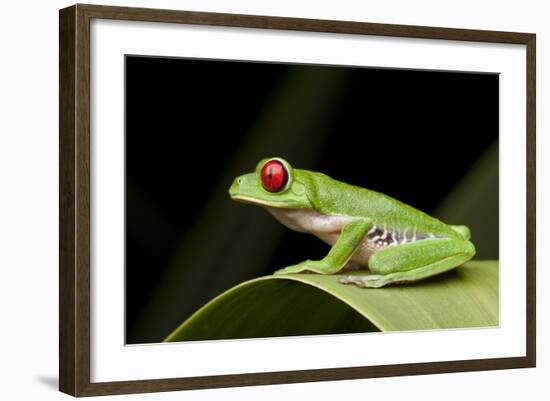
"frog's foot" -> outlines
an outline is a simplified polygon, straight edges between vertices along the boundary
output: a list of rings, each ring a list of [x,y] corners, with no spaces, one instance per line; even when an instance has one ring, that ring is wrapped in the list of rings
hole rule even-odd
[[[387,284],[388,282],[385,276],[381,275],[373,274],[367,275],[343,275],[338,278],[338,282],[342,284],[352,284],[362,288],[378,288],[383,286]]]
[[[334,269],[327,265],[321,261],[315,261],[307,260],[298,264],[289,266],[278,270],[273,273],[275,275],[290,274],[305,273],[328,274],[334,274]]]
[[[275,271],[273,274],[276,275],[291,274],[302,273],[306,271],[306,267],[305,267],[300,264],[296,264],[298,265],[294,265],[283,268]]]

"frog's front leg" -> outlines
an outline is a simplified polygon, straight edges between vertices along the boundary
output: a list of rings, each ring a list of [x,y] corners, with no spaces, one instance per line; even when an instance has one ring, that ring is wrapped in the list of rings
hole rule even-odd
[[[368,219],[355,219],[345,225],[342,229],[338,238],[327,255],[322,260],[316,261],[307,260],[298,264],[287,267],[276,271],[275,275],[293,273],[312,272],[322,274],[334,274],[341,270],[346,264],[360,245],[367,232],[372,226],[372,222]]]
[[[421,280],[457,267],[472,258],[475,254],[475,247],[470,241],[459,239],[431,239],[401,245],[383,250],[371,255],[368,261],[369,269],[374,274],[366,275],[345,275],[340,277],[338,281],[343,284],[354,284],[360,287],[378,288],[393,283],[403,283]]]

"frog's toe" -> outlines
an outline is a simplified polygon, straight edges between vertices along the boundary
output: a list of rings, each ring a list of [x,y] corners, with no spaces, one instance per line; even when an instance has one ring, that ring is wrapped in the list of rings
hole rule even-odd
[[[296,264],[297,265],[288,266],[282,269],[276,270],[273,274],[279,275],[280,274],[285,274],[308,273],[315,273],[314,268],[314,263],[308,260],[304,262]]]
[[[369,288],[377,288],[384,285],[383,275],[343,275],[338,278],[338,282],[342,284],[352,284],[362,288],[368,287]]]
[[[290,266],[277,270],[273,273],[274,275],[293,274],[300,273],[307,269],[305,268],[307,267],[300,265],[292,265],[294,266]]]
[[[356,277],[349,275],[341,276],[340,276],[337,281],[341,284],[357,284],[358,286],[362,286],[362,282],[356,278]]]
[[[282,268],[284,269],[280,269],[273,272],[273,275],[281,275],[289,273],[287,269],[288,268]]]

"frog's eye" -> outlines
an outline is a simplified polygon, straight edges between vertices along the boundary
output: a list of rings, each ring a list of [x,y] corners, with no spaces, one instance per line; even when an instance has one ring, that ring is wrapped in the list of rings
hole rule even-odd
[[[260,173],[261,179],[262,184],[265,189],[270,192],[278,192],[284,189],[288,181],[288,172],[286,168],[282,162],[274,159],[266,162],[262,168]]]

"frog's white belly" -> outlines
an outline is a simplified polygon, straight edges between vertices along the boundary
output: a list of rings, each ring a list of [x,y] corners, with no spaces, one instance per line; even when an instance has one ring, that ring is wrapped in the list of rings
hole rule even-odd
[[[273,208],[265,208],[282,224],[291,229],[298,232],[313,234],[317,236],[324,235],[329,235],[331,239],[333,234],[335,241],[344,225],[351,220],[345,216],[323,215],[313,210],[305,209],[295,209]],[[334,242],[325,241],[332,245]]]
[[[280,223],[295,231],[299,232],[308,233],[316,236],[331,246],[336,242],[344,225],[350,221],[350,217],[333,215],[333,216],[321,214],[313,210],[288,209],[276,208],[266,208]],[[408,236],[406,234],[400,234],[391,230],[379,227],[373,226],[365,236],[361,244],[352,256],[351,261],[356,263],[363,267],[367,267],[368,259],[374,252],[407,242],[411,242],[422,238],[417,238],[416,234]]]

